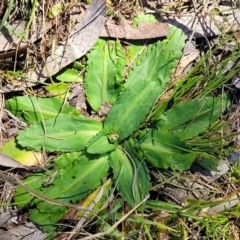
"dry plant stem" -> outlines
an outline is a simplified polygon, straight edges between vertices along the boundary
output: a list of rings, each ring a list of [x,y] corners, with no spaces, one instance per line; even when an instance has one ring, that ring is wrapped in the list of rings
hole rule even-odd
[[[103,237],[103,236],[111,234],[111,232],[113,232],[116,227],[120,224],[127,218],[138,208],[145,202],[146,202],[149,197],[149,195],[146,197],[138,204],[124,216],[114,224],[114,225],[110,227],[107,231],[92,235],[90,235],[90,236],[79,239],[80,240],[91,240],[95,238]]]
[[[180,218],[179,219],[180,222],[184,228],[185,229],[192,235],[190,236],[193,236],[195,240],[197,240],[197,239],[194,235],[191,230],[184,221]]]
[[[24,38],[26,38],[26,34],[27,36],[30,29],[30,27],[35,17],[35,12],[37,1],[35,0],[33,0],[33,4],[31,13],[29,21],[28,21],[23,33],[21,34],[19,43],[18,43],[15,54],[14,69],[14,71],[16,71],[16,67],[17,61],[16,62],[18,52],[21,47],[21,43]],[[28,48],[28,43],[27,46]]]
[[[131,69],[132,69],[136,60],[142,53],[147,47],[145,44],[142,48],[133,58],[128,64],[125,70],[124,71],[123,76],[126,76],[127,72]]]
[[[15,177],[11,176],[11,177],[6,174],[2,171],[0,171],[0,178],[5,179],[3,180],[8,181],[13,184],[13,185],[22,187],[25,190],[34,196],[46,202],[56,205],[64,206],[70,208],[74,208],[80,210],[87,211],[91,212],[96,213],[96,212],[90,209],[86,208],[73,204],[72,204],[54,199],[48,197],[32,189],[24,184],[18,179]]]
[[[193,24],[195,25],[192,27],[193,31],[189,39],[189,41],[192,41],[192,39],[195,33],[196,33],[197,27],[197,26],[199,23],[202,24],[199,20],[198,22],[197,15],[198,17],[198,11],[196,5],[197,5],[194,0],[192,2],[194,7],[195,13],[195,19]],[[206,41],[209,47],[210,51],[210,57],[211,55],[211,48],[208,38],[203,34],[202,36]],[[196,20],[197,18],[197,22]]]
[[[27,50],[29,46],[28,44],[22,47],[18,47],[17,49],[13,49],[8,51],[0,51],[0,60],[9,58],[14,57],[16,60],[17,56],[18,56],[22,54],[26,54],[27,52]]]
[[[4,5],[4,0],[2,0],[0,6],[0,15],[4,14],[3,13]]]
[[[88,212],[86,211],[81,218],[77,224],[71,232],[67,239],[67,240],[71,240],[77,232],[79,232],[82,227],[83,229],[83,225],[86,220],[89,213],[89,210]],[[89,209],[93,209],[96,204],[101,198],[104,190],[103,187],[102,187],[99,192],[95,198],[89,206]]]
[[[5,111],[8,115],[9,116],[15,121],[18,123],[21,128],[26,128],[27,126],[27,124],[26,123],[22,121],[11,113],[10,111],[5,109]]]

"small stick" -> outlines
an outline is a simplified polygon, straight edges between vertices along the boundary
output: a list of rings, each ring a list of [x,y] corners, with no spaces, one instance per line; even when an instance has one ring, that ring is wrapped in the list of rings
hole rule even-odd
[[[80,240],[92,240],[92,239],[101,237],[107,235],[111,234],[111,232],[113,232],[116,227],[121,223],[128,217],[138,208],[149,198],[149,195],[145,198],[131,210],[124,216],[120,219],[112,226],[106,231],[104,232],[99,233],[92,235],[79,239]]]

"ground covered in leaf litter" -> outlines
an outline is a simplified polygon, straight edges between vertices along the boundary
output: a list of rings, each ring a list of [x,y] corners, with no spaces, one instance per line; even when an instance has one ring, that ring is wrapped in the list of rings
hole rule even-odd
[[[152,197],[170,202],[176,203],[180,206],[184,204],[187,199],[205,199],[210,201],[214,201],[222,199],[230,200],[227,205],[219,204],[216,208],[208,208],[201,210],[209,213],[216,213],[232,207],[238,203],[237,184],[232,182],[230,177],[233,172],[226,174],[229,169],[229,163],[223,162],[219,167],[220,171],[208,171],[199,167],[194,165],[191,170],[183,173],[168,171],[159,171],[155,169],[151,170],[153,185]],[[28,235],[34,239],[43,239],[42,233],[36,229],[34,225],[28,221],[28,214],[25,208],[21,211],[17,210],[12,212],[13,216],[8,222],[0,221],[3,232],[4,239],[19,239],[18,235],[26,236],[34,230],[34,235]],[[161,3],[158,1],[139,1],[142,10],[156,14],[160,18],[166,17],[179,16],[192,12],[196,13],[191,4],[187,2],[181,3]],[[173,79],[183,75],[188,71],[201,52],[208,48],[208,42],[204,38],[209,36],[199,32],[202,38],[195,38],[187,43],[187,47],[176,71]],[[90,112],[86,103],[84,90],[81,84],[72,87],[70,96],[67,98],[71,105],[76,107],[84,115],[100,118],[106,114],[111,106],[106,103],[98,113]],[[3,109],[1,118],[2,120],[2,143],[14,138],[19,130],[26,127],[25,123],[15,117]],[[131,21],[136,14],[138,13],[139,9],[134,1],[123,1],[111,5],[113,13],[110,17],[119,24],[123,15],[125,20]],[[235,101],[233,105],[233,109],[229,114],[229,118],[230,132],[236,132],[239,128],[239,118],[238,114],[239,110],[238,103],[238,79],[236,76],[234,84],[231,85],[231,92],[234,97]],[[15,95],[28,94],[25,86],[9,87],[9,85],[14,85],[15,78],[9,84],[10,78],[5,74],[3,74],[3,89],[11,88],[8,92],[1,96],[4,103],[4,96],[8,99]],[[11,197],[14,191],[14,186],[9,182],[2,181],[1,190],[1,202],[7,205],[11,201]],[[192,225],[190,220],[187,227],[192,236],[190,239],[204,239],[204,233],[203,235],[196,226]],[[229,220],[232,225],[232,239],[238,239],[239,231],[238,217],[233,217]],[[35,94],[45,96],[46,94],[45,88],[40,85],[36,85],[33,89]],[[2,207],[1,219],[9,219],[9,213],[7,207]],[[20,170],[11,170],[9,174],[17,174],[22,177],[28,174],[25,170],[18,171]],[[166,211],[161,213],[153,213],[153,219],[158,219],[170,214]],[[239,157],[237,151],[229,156],[230,163],[235,163]],[[14,62],[1,58],[6,64],[2,70],[6,70]],[[238,135],[231,140],[238,151],[239,147]],[[50,38],[55,34],[49,33],[49,39],[44,39],[44,41],[51,42]],[[9,173],[9,167],[2,167],[2,170]],[[64,38],[58,30],[59,41]],[[200,6],[209,10],[215,3],[210,6]],[[16,87],[20,87],[23,92],[13,92],[13,90],[20,90]],[[17,61],[19,68],[24,61]],[[168,238],[167,233],[162,233],[162,237]],[[50,47],[45,49],[44,52],[50,51]],[[186,11],[180,8],[185,5]],[[211,37],[218,33],[213,32]],[[1,11],[6,10],[2,6]],[[200,14],[206,14],[203,10]],[[37,46],[41,51],[41,45]],[[36,61],[39,57],[34,56]],[[46,156],[48,159],[52,156]]]

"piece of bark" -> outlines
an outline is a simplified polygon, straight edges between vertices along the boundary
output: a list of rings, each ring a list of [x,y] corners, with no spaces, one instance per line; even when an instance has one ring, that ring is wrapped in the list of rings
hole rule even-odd
[[[44,240],[48,235],[47,233],[43,233],[40,229],[31,222],[28,222],[23,225],[18,226],[14,228],[8,230],[8,231],[11,235],[12,238],[8,238],[8,239],[21,240],[21,239],[28,240],[35,240],[33,239],[40,240]]]
[[[153,23],[146,23],[138,24],[140,25],[136,28],[131,27],[130,25],[126,25],[122,26],[121,25],[117,25],[109,21],[108,21],[105,26],[100,35],[102,37],[110,37],[119,39],[138,40],[148,39],[157,38],[161,37],[166,36],[169,34],[169,30],[168,23],[159,23],[161,22]]]
[[[28,43],[27,45],[19,47],[15,49],[11,49],[6,51],[1,51],[0,54],[0,60],[2,60],[10,58],[17,56],[20,56],[22,54],[26,54],[27,50],[29,46]]]

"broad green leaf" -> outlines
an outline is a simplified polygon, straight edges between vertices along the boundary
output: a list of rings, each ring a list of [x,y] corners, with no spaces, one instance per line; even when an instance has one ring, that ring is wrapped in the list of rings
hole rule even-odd
[[[171,26],[170,30],[170,34],[165,41],[159,41],[150,48],[150,49],[146,51],[144,56],[142,59],[141,63],[134,67],[133,71],[129,75],[124,86],[125,88],[129,89],[133,87],[137,83],[140,81],[156,81],[163,91],[163,88],[170,79],[173,68],[176,67],[177,62],[179,58],[180,58],[182,54],[182,50],[184,46],[186,37],[180,29]]]
[[[53,118],[57,116],[66,115],[70,115],[79,116],[80,114],[76,109],[63,102],[64,101],[57,98],[44,98],[32,96],[21,96],[19,97],[15,97],[11,99],[7,100],[5,105],[7,109],[11,111],[15,116],[22,118],[31,123],[33,123],[41,120],[45,120],[49,118]]]
[[[79,75],[78,71],[74,69],[67,68],[63,70],[56,76],[56,79],[62,82],[83,82],[82,76]]]
[[[111,109],[104,124],[104,132],[107,134],[114,134],[118,135],[119,141],[123,140],[127,137],[134,131],[135,131],[144,120],[154,104],[159,94],[160,90],[156,83],[154,81],[152,82],[142,81],[137,84],[132,88],[122,93],[116,102]]]
[[[85,83],[87,99],[92,108],[96,111],[98,111],[101,105],[105,102],[114,103],[121,89],[122,85],[123,70],[125,69],[125,57],[122,51],[120,43],[117,41],[107,41],[99,39],[95,45],[93,49],[88,55],[88,62],[87,71],[85,75]]]
[[[36,172],[21,182],[26,185],[26,186],[31,188],[31,189],[39,191],[40,190],[41,190],[43,182],[52,174],[49,172],[47,173],[42,171],[40,172]],[[24,189],[20,187],[18,187],[17,186],[16,191],[13,197],[14,203],[16,205],[20,208],[26,206],[27,204],[31,204],[31,202],[34,198],[34,195],[33,195]]]
[[[63,11],[63,8],[61,4],[59,3],[57,4],[53,4],[49,9],[47,15],[48,18],[52,19],[56,17],[58,15]]]
[[[100,157],[99,159],[87,161],[81,161],[81,158],[77,161],[70,165],[61,172],[50,186],[41,193],[48,197],[53,199],[57,199],[64,202],[69,202],[74,204],[78,201],[82,199],[93,190],[100,186],[102,183],[103,178],[107,176],[108,170],[108,160],[107,156],[105,157]],[[55,224],[58,221],[65,215],[66,211],[66,207],[58,205],[38,199],[36,199],[35,203],[38,206],[30,213],[30,219],[34,222],[42,226],[44,230],[49,230],[49,225]]]
[[[125,47],[125,52],[127,60],[127,66],[131,66],[133,63],[134,61],[135,65],[136,65],[141,62],[141,59],[144,58],[145,54],[146,51],[147,53],[147,46],[137,45],[129,45]]]
[[[133,20],[133,27],[137,27],[139,24],[140,23],[156,23],[157,21],[155,17],[151,14],[139,13]]]
[[[58,151],[77,151],[81,150],[85,148],[89,140],[95,135],[102,130],[102,123],[92,119],[80,117],[76,117],[67,115],[56,118],[47,120],[43,122],[35,123],[25,130],[20,132],[17,138],[18,142],[20,145],[29,149],[49,151],[49,152]]]
[[[218,167],[221,160],[217,159],[216,157],[212,156],[207,153],[203,152],[203,153],[200,152],[198,156],[198,157],[195,162],[197,163],[204,168],[210,171],[217,171],[217,167]]]
[[[118,148],[110,154],[109,163],[109,164],[113,171],[115,184],[118,190],[122,195],[123,198],[132,206],[136,205],[134,198],[134,191],[131,183],[132,183],[134,179],[136,182],[136,177],[134,177],[134,168],[132,164],[124,152],[119,149]],[[136,170],[135,173],[136,175]]]
[[[184,170],[189,169],[196,157],[197,157],[198,153],[192,152],[189,146],[185,142],[181,141],[178,137],[173,135],[169,132],[166,132],[162,130],[151,130],[147,134],[143,134],[142,139],[140,139],[140,146],[142,150],[147,162],[148,162],[154,166],[167,169],[168,168],[175,170]]]
[[[58,98],[65,98],[67,93],[67,96],[69,96],[68,90],[69,88],[69,84],[67,83],[52,83],[54,84],[50,84],[45,87],[46,89],[50,95],[50,96],[54,96]]]
[[[139,161],[135,154],[130,155],[132,152],[128,155],[121,150],[117,149],[111,153],[109,163],[112,169],[113,169],[115,184],[117,188],[120,192],[125,200],[133,207],[144,199],[149,190],[150,185],[149,182],[149,175],[148,171],[144,162]]]
[[[80,158],[80,152],[72,152],[70,153],[66,153],[54,159],[55,166],[49,170],[43,172],[43,170],[39,170],[39,171],[34,173],[30,176],[23,180],[23,183],[33,190],[42,191],[43,187],[46,187],[52,183],[57,175],[60,171],[61,169],[66,168],[73,165],[73,163],[75,160]],[[21,187],[18,187],[14,195],[14,204],[15,204],[19,207],[23,207],[28,204],[30,204],[31,200],[35,197],[33,195]],[[82,156],[80,161],[88,161],[87,157]],[[51,163],[51,161],[44,165],[47,169]]]
[[[226,99],[219,98],[211,97],[204,97],[206,98],[192,100],[185,102],[181,102],[175,105],[169,110],[164,113],[157,118],[158,122],[159,120],[158,127],[161,129],[171,130],[173,133],[181,139],[189,139],[205,131],[210,127],[212,123],[216,122],[219,118],[221,114],[226,108]]]
[[[95,158],[95,160],[91,160],[87,161],[84,156],[82,162],[81,160],[82,158],[74,161],[72,165],[70,165],[61,171],[57,178],[54,180],[53,184],[43,191],[43,194],[49,197],[63,201],[65,200],[74,203],[86,196],[90,191],[96,188],[101,184],[104,177],[106,177],[108,170],[108,156],[103,157]],[[41,211],[54,211],[52,204],[42,201],[37,205],[40,206],[41,204]]]
[[[67,213],[67,208],[61,207],[59,206],[59,210],[53,213],[50,212],[46,213],[42,213],[40,208],[39,210],[37,207],[32,210],[29,216],[29,219],[33,222],[38,224],[45,232],[49,232],[49,233],[54,231],[57,229],[57,225],[53,225],[56,223]]]
[[[117,147],[114,144],[110,143],[108,137],[103,133],[101,132],[95,136],[88,142],[87,147],[87,152],[91,154],[101,154],[106,153],[115,149]]]

